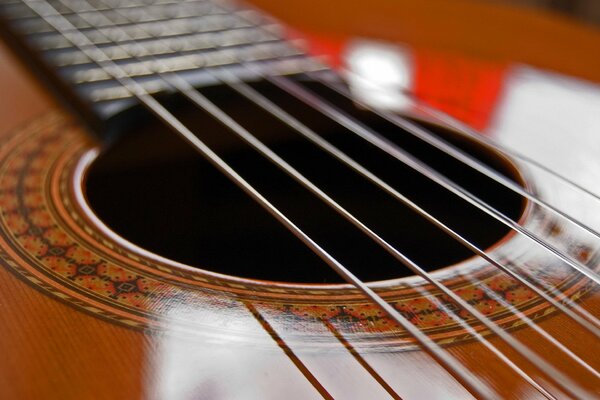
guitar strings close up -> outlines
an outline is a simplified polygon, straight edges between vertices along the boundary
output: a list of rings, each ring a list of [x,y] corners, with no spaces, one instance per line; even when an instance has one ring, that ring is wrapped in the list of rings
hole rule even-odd
[[[460,362],[437,344],[315,242],[255,189],[236,171],[200,140],[118,65],[46,1],[25,0],[26,4],[110,75],[226,175],[292,232],[346,280],[354,285],[420,342],[426,350],[475,394],[483,398],[496,398],[494,391],[463,367]],[[399,251],[350,213],[182,78],[174,72],[153,71],[169,85],[226,126],[264,156],[354,225],[399,261],[445,294],[535,366],[563,390],[576,398],[589,398],[591,394],[576,384],[567,376],[508,333]],[[437,219],[378,177],[230,72],[220,69],[211,75],[267,111],[328,153],[422,216],[473,252],[523,284],[596,336],[600,338],[600,321],[566,296],[553,297],[496,259]],[[242,61],[242,65],[294,96],[319,110],[348,129],[442,186],[534,242],[595,283],[600,283],[600,277],[587,266],[526,229],[474,195],[459,186],[362,124],[290,80]],[[552,206],[491,170],[454,148],[403,118],[381,113],[390,121],[418,137],[469,164],[475,162],[482,172],[532,201],[598,237],[597,232]],[[472,334],[501,360],[547,398],[555,398],[548,389],[531,377],[464,321],[454,311],[449,314]],[[570,358],[598,379],[600,373],[538,326],[536,331]],[[530,326],[536,326],[531,320],[513,307],[510,311]],[[68,8],[87,2],[59,1]],[[107,17],[102,15],[114,27],[118,27]]]

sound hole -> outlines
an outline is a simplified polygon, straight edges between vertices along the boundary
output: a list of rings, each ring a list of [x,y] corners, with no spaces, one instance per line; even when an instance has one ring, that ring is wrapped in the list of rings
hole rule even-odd
[[[135,122],[112,142],[91,167],[86,180],[86,194],[91,207],[109,227],[128,240],[157,254],[195,267],[230,275],[264,280],[305,283],[336,283],[342,281],[331,269],[263,209],[174,134],[150,115],[133,111],[123,119]],[[472,253],[404,205],[358,175],[255,105],[225,87],[203,88],[203,93],[354,215],[391,244],[425,269],[431,271],[471,257]],[[269,200],[318,243],[363,280],[376,281],[412,275],[410,271],[313,195],[246,145],[226,128],[205,113],[177,96],[162,100],[165,105]],[[406,196],[479,247],[485,249],[502,239],[508,232],[505,226],[287,94],[263,81],[253,86]],[[513,219],[519,219],[524,207],[524,201],[512,192],[373,114],[356,108],[347,100],[316,83],[302,82],[339,107]],[[517,183],[519,178],[511,165],[498,156],[452,132],[433,126],[425,126]]]

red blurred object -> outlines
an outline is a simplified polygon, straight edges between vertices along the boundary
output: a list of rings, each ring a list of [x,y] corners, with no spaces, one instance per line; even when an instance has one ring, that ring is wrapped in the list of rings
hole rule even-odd
[[[412,87],[408,89],[416,98],[466,123],[479,130],[484,130],[488,125],[501,96],[503,84],[509,68],[507,64],[488,62],[447,53],[416,49],[411,49],[413,65]],[[334,68],[340,69],[349,67],[345,64],[345,53],[354,40],[350,38],[335,38],[300,32],[296,30],[290,30],[288,35],[295,39],[303,39],[306,44],[306,50],[312,54],[325,57],[328,63]]]

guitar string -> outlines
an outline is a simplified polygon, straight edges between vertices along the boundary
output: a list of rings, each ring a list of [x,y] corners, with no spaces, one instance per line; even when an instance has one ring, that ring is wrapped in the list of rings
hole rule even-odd
[[[343,90],[316,74],[310,74],[318,81],[379,116],[405,130],[416,137],[465,164],[482,174],[494,180],[502,185],[568,221],[579,228],[600,239],[600,232],[548,203],[491,168],[476,159],[468,153],[431,132],[416,125],[407,119],[399,115],[379,110],[353,97],[347,90]],[[484,136],[474,132],[466,131],[474,140],[480,143],[495,143],[490,140],[484,141]],[[278,21],[267,16],[263,13],[257,12],[263,22],[269,22],[278,23]],[[208,0],[230,10],[234,8],[221,0]],[[348,75],[359,77],[356,73],[344,67],[339,67],[340,71]],[[569,183],[574,187],[581,186],[554,172],[555,176]],[[600,196],[596,195],[587,189],[583,191],[600,201]],[[552,170],[539,163],[533,163],[549,172]],[[317,57],[311,57],[318,63],[328,68],[328,66],[319,61]],[[244,8],[255,10],[255,8],[244,3]],[[458,130],[463,131],[460,127],[453,124]],[[504,152],[501,147],[497,145],[499,151]],[[242,0],[235,2],[242,4]],[[431,114],[431,108],[427,107]]]
[[[202,96],[190,86],[182,87],[184,81],[180,79],[174,80],[179,77],[175,74],[164,74],[157,73],[167,82],[175,87],[203,109],[208,110],[212,114],[226,126],[231,128],[249,144],[277,165],[284,165],[284,171],[323,200],[332,205],[348,219],[364,231],[374,236],[373,232],[363,225],[329,197],[271,151],[253,136],[228,116],[214,106],[209,100]],[[530,377],[496,349],[486,341],[485,342],[487,348],[492,348],[495,354],[501,354],[500,359],[506,361],[508,366],[517,372],[525,380],[547,397],[553,398],[549,393]],[[384,243],[388,251],[396,251],[379,237],[379,242]],[[395,252],[396,257],[404,262],[410,261],[404,258],[400,258],[399,252]],[[454,300],[459,298],[451,292],[446,290],[449,296],[454,296]],[[464,307],[466,303],[461,299],[455,301],[463,302],[462,306]],[[559,371],[550,371],[553,374]],[[494,330],[494,324],[490,329]],[[551,379],[553,375],[548,375]],[[556,379],[562,379],[560,376]]]
[[[568,348],[533,321],[528,316],[518,309],[508,301],[499,295],[488,286],[482,284],[481,287],[487,297],[507,308],[512,314],[516,316],[527,325],[534,330],[541,336],[558,348],[562,352],[567,355],[573,360],[598,378],[600,378],[600,374],[593,368]],[[459,271],[458,274],[469,281],[476,280],[478,279],[471,273]]]
[[[596,284],[600,283],[600,276],[585,265],[534,234],[491,206],[445,177],[419,160],[401,150],[398,146],[358,123],[334,107],[327,107],[332,113],[330,117],[350,130],[358,134],[366,140],[370,137],[376,141],[369,141],[388,153],[453,193],[499,221],[511,229],[518,232],[556,256],[568,265],[594,281]],[[504,179],[507,183],[511,183],[518,189],[517,193],[524,190],[520,187],[472,157],[467,153],[438,137],[432,133],[397,115],[382,112],[358,100],[350,98],[349,91],[340,89],[318,76],[319,81],[328,87],[410,133],[447,154],[473,168],[479,172],[495,180]],[[324,100],[313,93],[313,96],[285,77],[275,77],[271,74],[265,74],[255,68],[255,72],[260,73],[263,77],[279,87],[283,90],[296,95],[307,104],[312,101],[311,106],[323,113]],[[575,220],[559,210],[555,209],[558,214],[584,230],[587,226],[579,221]],[[531,194],[526,198],[535,197],[538,201],[534,201],[543,207],[542,200]],[[272,20],[259,13],[264,21]],[[589,233],[597,236],[597,232],[587,229]],[[425,174],[432,171],[432,175]],[[437,180],[435,175],[442,179]],[[341,70],[349,72],[346,68]]]
[[[436,360],[470,392],[479,397],[492,400],[498,397],[497,393],[485,383],[471,374],[458,360],[416,327],[398,311],[353,274],[299,228],[204,143],[198,138],[139,84],[128,75],[101,50],[67,20],[46,0],[22,0],[25,4],[110,75],[162,121],[189,143],[214,166],[251,197],[324,261],[330,267],[349,283],[354,286],[415,338],[432,357]]]
[[[532,352],[513,338],[513,340],[495,325],[490,323],[488,319],[459,297],[438,282],[433,279],[424,271],[377,235],[299,173],[262,143],[223,112],[219,110],[218,114],[212,114],[218,119],[233,130],[249,144],[300,183],[319,197],[383,247],[400,261],[432,283],[473,315],[517,350],[527,357],[543,371],[560,384],[560,380],[568,379],[538,357]],[[215,107],[208,100],[175,74],[157,74],[184,94],[192,101],[205,110],[209,107]],[[100,13],[105,18],[110,21],[108,17]],[[569,387],[573,384],[568,382]]]
[[[318,319],[351,355],[380,385],[394,400],[403,400],[394,390],[390,384],[376,371],[361,353],[361,351],[356,349],[354,346],[336,326],[337,324],[327,317],[317,317]]]
[[[598,320],[586,311],[577,306],[575,303],[566,297],[563,296],[565,300],[573,306],[575,306],[577,310],[580,314],[585,315],[587,319],[598,322]],[[530,276],[530,279],[533,279],[537,281],[536,283],[546,287],[546,290],[550,290],[544,282],[538,281],[534,278]],[[541,245],[546,247],[539,239],[534,236],[531,236],[530,239],[536,241]],[[363,106],[367,108],[371,108],[371,112],[377,112],[377,110],[372,110],[372,108],[367,105],[363,104]],[[556,294],[558,292],[554,288],[551,288],[552,293]],[[520,226],[517,224],[515,224],[514,228],[520,229]],[[553,253],[558,249],[547,249]],[[338,88],[332,87],[333,90],[341,90]],[[254,72],[263,73],[259,69]],[[580,268],[584,268],[586,266],[580,264]],[[264,77],[269,78],[269,74],[268,76],[263,75]],[[263,18],[264,19],[269,20],[269,18]],[[511,222],[507,218],[507,222]],[[574,264],[570,266],[575,267]],[[325,81],[324,84],[328,84]],[[346,94],[347,98],[348,96],[347,92]],[[429,133],[426,130],[425,133]],[[284,77],[280,79],[285,79]],[[340,93],[343,95],[345,93]],[[322,110],[316,108],[320,111]],[[559,291],[558,293],[562,295]],[[575,268],[577,269],[579,270],[579,268]],[[493,208],[490,209],[493,210]],[[263,14],[258,14],[261,15]],[[566,263],[569,264],[571,263]]]
[[[403,94],[411,97],[414,101],[419,103],[421,110],[443,121],[470,136],[477,141],[483,141],[488,145],[503,153],[510,154],[514,157],[522,159],[555,176],[566,183],[587,194],[600,200],[600,196],[579,185],[544,165],[522,154],[517,152],[513,149],[508,149],[489,139],[476,133],[473,129],[453,118],[428,106],[421,100],[416,98],[413,94],[407,92]],[[364,78],[350,70],[342,68],[344,73],[355,77],[364,80]],[[371,86],[378,86],[373,82],[364,81]],[[244,5],[249,9],[254,9],[253,6]],[[263,15],[265,19],[269,18]]]
[[[520,369],[516,369],[517,367],[509,360],[503,354],[499,353],[496,349],[492,347],[493,351],[498,355],[499,354],[509,366],[516,370],[525,380],[531,383],[535,387],[539,390],[547,397],[552,398],[552,396],[542,388],[529,377],[522,371]],[[488,344],[486,340],[485,344],[489,347],[490,347],[489,342]],[[108,21],[109,17],[104,16]],[[476,337],[480,337],[479,333],[478,335],[477,333]],[[72,7],[70,6],[66,6],[70,8]]]
[[[539,283],[542,288],[549,293],[558,298],[561,298],[561,300],[567,295],[550,284],[546,283],[542,280],[539,281]],[[536,280],[527,269],[522,266],[516,265],[509,260],[505,263],[509,266],[519,271],[525,278],[532,280]],[[583,316],[591,321],[596,320],[594,316],[586,310],[578,306],[578,311]],[[569,299],[569,302],[577,306],[578,304]],[[526,264],[525,267],[529,267]]]
[[[564,346],[555,339],[542,330],[542,331],[545,335],[545,338],[555,345],[564,353],[570,358],[593,374],[597,376],[598,376],[598,373],[580,358],[575,355],[575,354],[571,352]],[[265,106],[260,100],[255,97],[249,96],[247,92],[245,95],[251,100],[261,105],[264,109],[269,110],[269,108],[272,114],[274,109],[275,111],[277,107],[273,105],[273,104]],[[334,148],[334,150],[329,152],[334,154],[335,156],[338,151],[340,150]],[[315,132],[310,133],[309,131],[308,135],[316,136]],[[297,122],[295,124],[297,130],[299,127],[297,126],[301,123]],[[316,138],[313,142],[317,141],[317,144],[320,144]],[[231,82],[226,82],[227,84],[231,86]],[[233,88],[239,91],[240,91],[240,89],[235,87]],[[283,122],[290,124],[289,120]],[[251,88],[247,87],[248,90],[253,91]],[[351,165],[352,163],[356,164],[355,162],[351,161],[350,160]],[[304,131],[305,130],[309,128],[304,127]],[[331,148],[331,145],[327,143],[326,146],[329,145]],[[109,18],[104,15],[104,17],[108,19]],[[235,78],[234,76],[230,74],[230,76]],[[280,112],[284,112],[281,110],[277,111]],[[342,161],[344,161],[343,157],[342,156]],[[293,124],[289,126],[294,126],[294,124]],[[318,139],[322,140],[324,139],[320,138]],[[359,171],[361,167],[359,165]],[[304,136],[307,137],[306,133]],[[278,117],[281,119],[281,116]],[[301,127],[300,127],[301,130],[303,128]],[[101,2],[105,4],[107,3]],[[258,93],[254,94],[258,95]],[[344,155],[346,158],[348,157]],[[338,159],[340,158],[338,155]],[[123,17],[127,18],[126,16]],[[274,115],[277,114],[276,112]],[[239,79],[236,80],[239,81]],[[244,85],[243,82],[242,85]],[[322,144],[321,147],[323,147]],[[568,308],[567,311],[568,313]],[[597,329],[596,332],[597,334]]]
[[[571,267],[596,283],[600,285],[600,276],[588,267],[543,239],[536,235],[484,201],[480,198],[448,178],[441,173],[410,154],[377,132],[348,115],[319,96],[301,87],[296,83],[284,77],[278,77],[264,74],[265,79],[292,94],[315,109],[322,112],[341,125],[401,162],[465,201],[479,209],[513,230],[519,233],[551,253]],[[406,124],[415,128],[421,130],[417,126],[411,123]]]
[[[598,322],[598,320],[590,314],[584,310],[583,310],[575,303],[569,299],[565,296],[562,297],[570,304],[570,305],[575,307],[577,311],[578,312],[583,315],[586,315],[587,320],[593,321],[596,325]],[[575,260],[570,259],[572,260],[570,261],[575,261],[578,265],[578,267],[575,266],[565,260],[557,254],[555,254],[558,250],[559,249],[553,248],[546,249],[556,255],[564,261],[572,267],[576,269],[580,272],[585,274],[584,271],[587,270],[586,266],[582,264]],[[521,228],[519,224],[515,223],[515,221],[512,221],[505,216],[506,220],[500,222],[505,222],[510,223],[512,222],[513,226],[508,226],[512,229],[515,230],[520,231]],[[545,244],[538,238],[535,235],[531,234],[533,235],[528,235],[530,240],[537,242],[537,244],[542,246],[546,248]],[[531,288],[531,285],[522,278],[520,276],[512,274],[512,272],[509,272],[512,276],[516,278],[523,283],[525,283],[527,286]],[[377,113],[379,116],[379,111],[374,109],[366,104],[362,103],[363,104],[359,103],[359,104],[373,112]],[[264,14],[259,13],[263,20],[267,21],[278,22],[275,20],[273,20],[267,16],[262,15]],[[261,70],[256,70],[255,68],[255,72],[261,74],[262,77],[268,79],[272,77],[267,74],[263,74]],[[416,132],[422,135],[428,135],[432,136],[434,135],[430,132],[421,128],[417,127],[417,128],[422,130],[424,132],[422,133]],[[340,92],[339,88],[333,87],[330,88],[337,91],[341,93],[340,94],[344,95],[353,101],[349,96],[348,92],[344,93]],[[392,115],[388,115],[390,116],[383,115],[383,117],[389,118],[393,119],[396,116]],[[537,279],[535,279],[536,283],[545,286],[543,282],[537,281]],[[492,211],[497,211],[492,207],[488,206],[491,212]],[[329,86],[328,83],[329,82],[323,81],[321,80],[322,83]],[[585,321],[580,318],[578,318],[581,323],[582,321],[585,325]],[[321,112],[323,111],[317,107],[314,108]],[[596,331],[595,329],[593,333],[597,335],[597,330]],[[223,1],[217,1],[220,5]],[[536,293],[540,294],[540,291],[536,290]],[[470,154],[466,154],[467,157],[470,157]],[[556,293],[556,290],[554,288],[553,293]],[[466,195],[471,195],[468,191]],[[498,267],[499,267],[496,263],[492,263]],[[565,311],[566,309],[561,308],[562,311]],[[586,323],[586,326],[590,327],[590,325]],[[404,127],[397,124],[400,128]],[[253,9],[253,7],[248,7],[249,9]],[[282,88],[284,91],[288,91],[286,89]],[[598,283],[597,280],[594,280],[595,283]],[[280,79],[285,80],[285,77]],[[315,75],[310,73],[309,73],[309,75]],[[460,197],[464,199],[464,198],[465,197],[461,196]],[[482,203],[486,206],[488,204]],[[458,149],[456,150],[460,151],[462,150]],[[581,267],[584,270],[580,270]],[[454,193],[458,195],[460,194],[456,193]],[[448,145],[452,146],[451,144]],[[477,163],[477,161],[474,162]],[[450,183],[452,183],[451,180]],[[313,59],[315,58],[314,56]],[[496,171],[491,171],[494,172]],[[478,200],[480,199],[475,199]]]
[[[515,150],[502,145],[492,140],[468,125],[449,115],[433,108],[420,99],[412,92],[406,90],[401,93],[411,98],[414,102],[419,104],[419,110],[425,112],[450,126],[468,135],[477,142],[483,143],[506,155],[523,160],[541,169],[570,186],[584,193],[600,202],[600,194],[596,193],[538,161],[535,160]],[[383,84],[379,85],[375,82],[369,81],[355,72],[342,66],[335,68],[341,71],[346,75],[350,75],[362,81],[366,84],[380,89],[384,89]],[[236,5],[243,4],[245,8],[258,11],[257,15],[261,16],[263,20],[279,24],[279,21],[261,12],[255,7],[246,3],[241,0],[236,0]],[[327,85],[329,82],[325,80],[320,76],[309,72],[308,74],[318,80]],[[395,114],[382,112],[384,118],[395,116]],[[517,185],[515,189],[520,190],[524,189]],[[213,0],[213,2],[223,3],[223,1]],[[574,219],[573,223],[583,223]],[[374,108],[373,112],[381,111]],[[321,57],[312,57],[316,60]],[[354,97],[352,101],[357,101]],[[468,158],[470,154],[465,154]],[[461,151],[457,147],[456,150]]]
[[[450,233],[469,248],[493,264],[499,264],[499,262],[469,242],[405,197],[379,178],[374,175],[333,145],[307,127],[249,86],[227,71],[222,71],[229,76],[222,81],[262,107],[298,131],[305,137],[358,173],[366,178],[405,204],[416,210],[437,226],[441,226],[444,231]],[[579,364],[595,375],[600,378],[599,373],[546,332],[538,328],[543,332],[543,336],[566,353]],[[590,333],[598,335],[598,330],[584,321],[584,328],[590,328]],[[483,285],[482,281],[470,279],[468,282]],[[554,305],[558,302],[546,295]],[[570,311],[565,308],[567,315],[572,316]],[[534,287],[534,289],[544,295],[545,293]],[[503,264],[500,269],[507,269]],[[236,83],[231,83],[232,79]]]
[[[408,130],[411,134],[469,166],[522,196],[557,215],[573,225],[583,230],[592,235],[596,238],[600,238],[599,233],[581,221],[577,220],[546,202],[484,164],[478,161],[466,152],[431,132],[413,123],[406,118],[384,112],[371,107],[361,100],[355,100],[356,103],[399,127]],[[336,92],[351,100],[351,94],[346,89],[325,80],[321,77],[316,77],[317,80]],[[465,193],[486,207],[493,208],[488,206],[482,201],[481,202],[469,193],[465,191]],[[580,264],[582,268],[590,269],[586,265]],[[450,126],[458,128],[458,123]],[[485,145],[487,142],[478,141]],[[552,251],[559,251],[559,249],[552,250],[548,249]],[[577,262],[574,258],[571,261]],[[513,220],[511,223],[517,223]],[[475,133],[472,134],[482,136]]]
[[[539,384],[525,372],[508,357],[491,344],[487,339],[466,321],[454,310],[449,310],[448,306],[441,301],[436,296],[432,296],[430,292],[418,286],[412,287],[420,294],[429,300],[432,305],[443,311],[467,332],[475,338],[480,343],[481,343],[514,371],[515,371],[537,390],[544,396],[549,399],[557,399],[554,395],[547,391],[543,386]],[[598,373],[590,367],[594,376]],[[584,367],[589,371],[591,372],[589,368]]]
[[[411,98],[412,102],[417,105],[417,109],[427,114],[449,126],[466,134],[472,139],[488,146],[492,148],[500,153],[510,157],[519,159],[540,169],[559,180],[577,190],[587,195],[596,201],[600,201],[600,195],[585,187],[546,165],[514,149],[498,143],[465,123],[450,115],[435,109],[427,104],[424,100],[420,99],[413,93],[409,90],[404,90],[402,94]],[[368,80],[359,74],[345,67],[341,67],[343,74],[359,80],[364,84],[380,90],[385,88],[377,83]],[[314,77],[318,80],[321,79],[318,75]],[[575,222],[581,223],[581,221],[576,220]],[[532,195],[535,193],[528,192]],[[383,111],[382,114],[387,114]]]
[[[579,307],[567,297],[564,297],[564,301],[573,307],[574,307],[575,311],[581,314],[586,314],[586,316],[598,326],[600,325],[600,321],[594,318],[589,318],[591,315],[583,310]],[[520,280],[539,295],[544,296],[543,292],[542,292],[527,282],[523,282],[523,278],[516,275],[514,273],[508,272],[510,274],[515,278]],[[560,309],[564,312],[569,312],[565,307],[557,306],[556,303],[547,296],[545,296],[545,300],[549,301],[555,306]],[[578,323],[582,324],[586,324],[585,320],[576,316],[574,317],[578,319]],[[587,324],[587,329],[591,328],[591,324]],[[595,334],[598,336],[598,331],[596,328]]]
[[[241,300],[241,301],[255,319],[262,327],[265,332],[270,336],[277,345],[287,356],[297,369],[305,378],[319,393],[325,400],[334,400],[333,396],[332,396],[318,379],[294,351],[277,332],[277,331],[263,314],[250,302]]]
[[[576,260],[570,257],[568,261],[565,259],[564,254],[562,255],[557,254],[558,256],[573,267],[581,271],[585,270],[587,267]],[[542,246],[544,245],[541,240],[534,235],[530,235],[530,239],[536,241]],[[550,247],[548,250],[554,253],[559,253],[558,249]],[[513,223],[511,229],[522,229],[512,221]],[[600,278],[596,274],[595,278],[597,283],[599,283]],[[487,167],[484,165],[479,165],[479,167],[483,168]],[[503,222],[509,223],[510,219],[507,219]],[[453,153],[453,157],[457,158],[457,155]],[[378,116],[381,113],[377,112]],[[519,187],[520,191],[523,189]],[[384,116],[388,118],[390,116]],[[429,132],[425,132],[426,135]],[[466,156],[470,156],[467,153]],[[245,16],[240,16],[243,18]],[[476,163],[478,161],[473,161]],[[339,87],[337,90],[339,91]],[[496,171],[491,171],[494,172]],[[547,247],[549,246],[544,246]],[[584,273],[586,272],[581,272]]]
[[[511,229],[517,231],[556,256],[571,267],[593,280],[596,284],[600,284],[600,276],[590,268],[534,234],[468,191],[464,189],[417,159],[403,151],[396,145],[375,132],[359,123],[318,96],[305,90],[287,78],[265,74],[254,66],[254,71],[272,83],[310,105],[318,111],[327,113],[332,119],[410,167],[414,169],[453,193],[499,221]],[[325,80],[318,78],[320,82],[337,92],[401,128],[418,138],[435,147],[479,172],[497,181],[502,180],[512,184],[506,187],[531,200],[542,207],[551,207],[536,196],[527,192],[519,193],[525,190],[466,153],[428,131],[420,127],[406,119],[396,115],[379,111],[361,101],[351,98],[349,93],[338,88]],[[570,217],[556,208],[558,214],[584,230],[586,225]],[[600,237],[598,233],[588,227],[588,232],[596,237]],[[265,21],[269,18],[263,17]]]
[[[481,162],[466,152],[428,130],[422,128],[411,122],[406,118],[380,110],[376,110],[371,106],[360,100],[355,100],[357,104],[365,107],[387,121],[405,129],[415,136],[441,151],[442,151],[459,161],[490,178],[514,192],[567,221],[569,223],[593,236],[596,240],[600,238],[600,233],[588,225],[545,201]],[[316,79],[333,90],[343,95],[344,97],[351,98],[349,92],[339,86],[325,80],[321,77],[316,77]],[[487,145],[489,141],[484,142],[481,138],[483,135],[474,133],[468,136],[472,138],[475,134],[479,139],[477,142]],[[356,74],[344,68],[343,72],[355,76]],[[421,106],[417,109],[425,110],[425,107]],[[457,123],[450,126],[456,127]],[[501,153],[502,149],[498,149]]]
[[[600,337],[600,331],[559,303],[524,278],[508,268],[439,220],[402,194],[352,160],[324,139],[313,132],[307,127],[265,98],[250,87],[242,83],[239,79],[233,84],[226,79],[222,81],[239,92],[244,92],[245,97],[251,97],[253,101],[272,113],[298,131],[310,140],[371,181],[420,215],[473,252],[484,258],[495,266],[519,281],[540,296],[574,319],[596,336]],[[565,297],[571,306],[581,314],[585,313],[578,304]],[[591,323],[600,327],[600,321],[594,317],[588,314]]]

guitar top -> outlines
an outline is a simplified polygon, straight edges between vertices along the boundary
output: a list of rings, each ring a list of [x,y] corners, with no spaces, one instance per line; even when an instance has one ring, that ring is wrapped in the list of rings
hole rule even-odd
[[[476,1],[435,2],[425,5],[377,0],[373,4],[254,1],[255,6],[234,2],[197,0],[1,0],[0,158],[0,398],[104,399],[121,398],[178,399],[471,399],[600,399],[600,300],[598,296],[600,248],[598,130],[600,126],[600,33],[597,28],[544,11]]]

